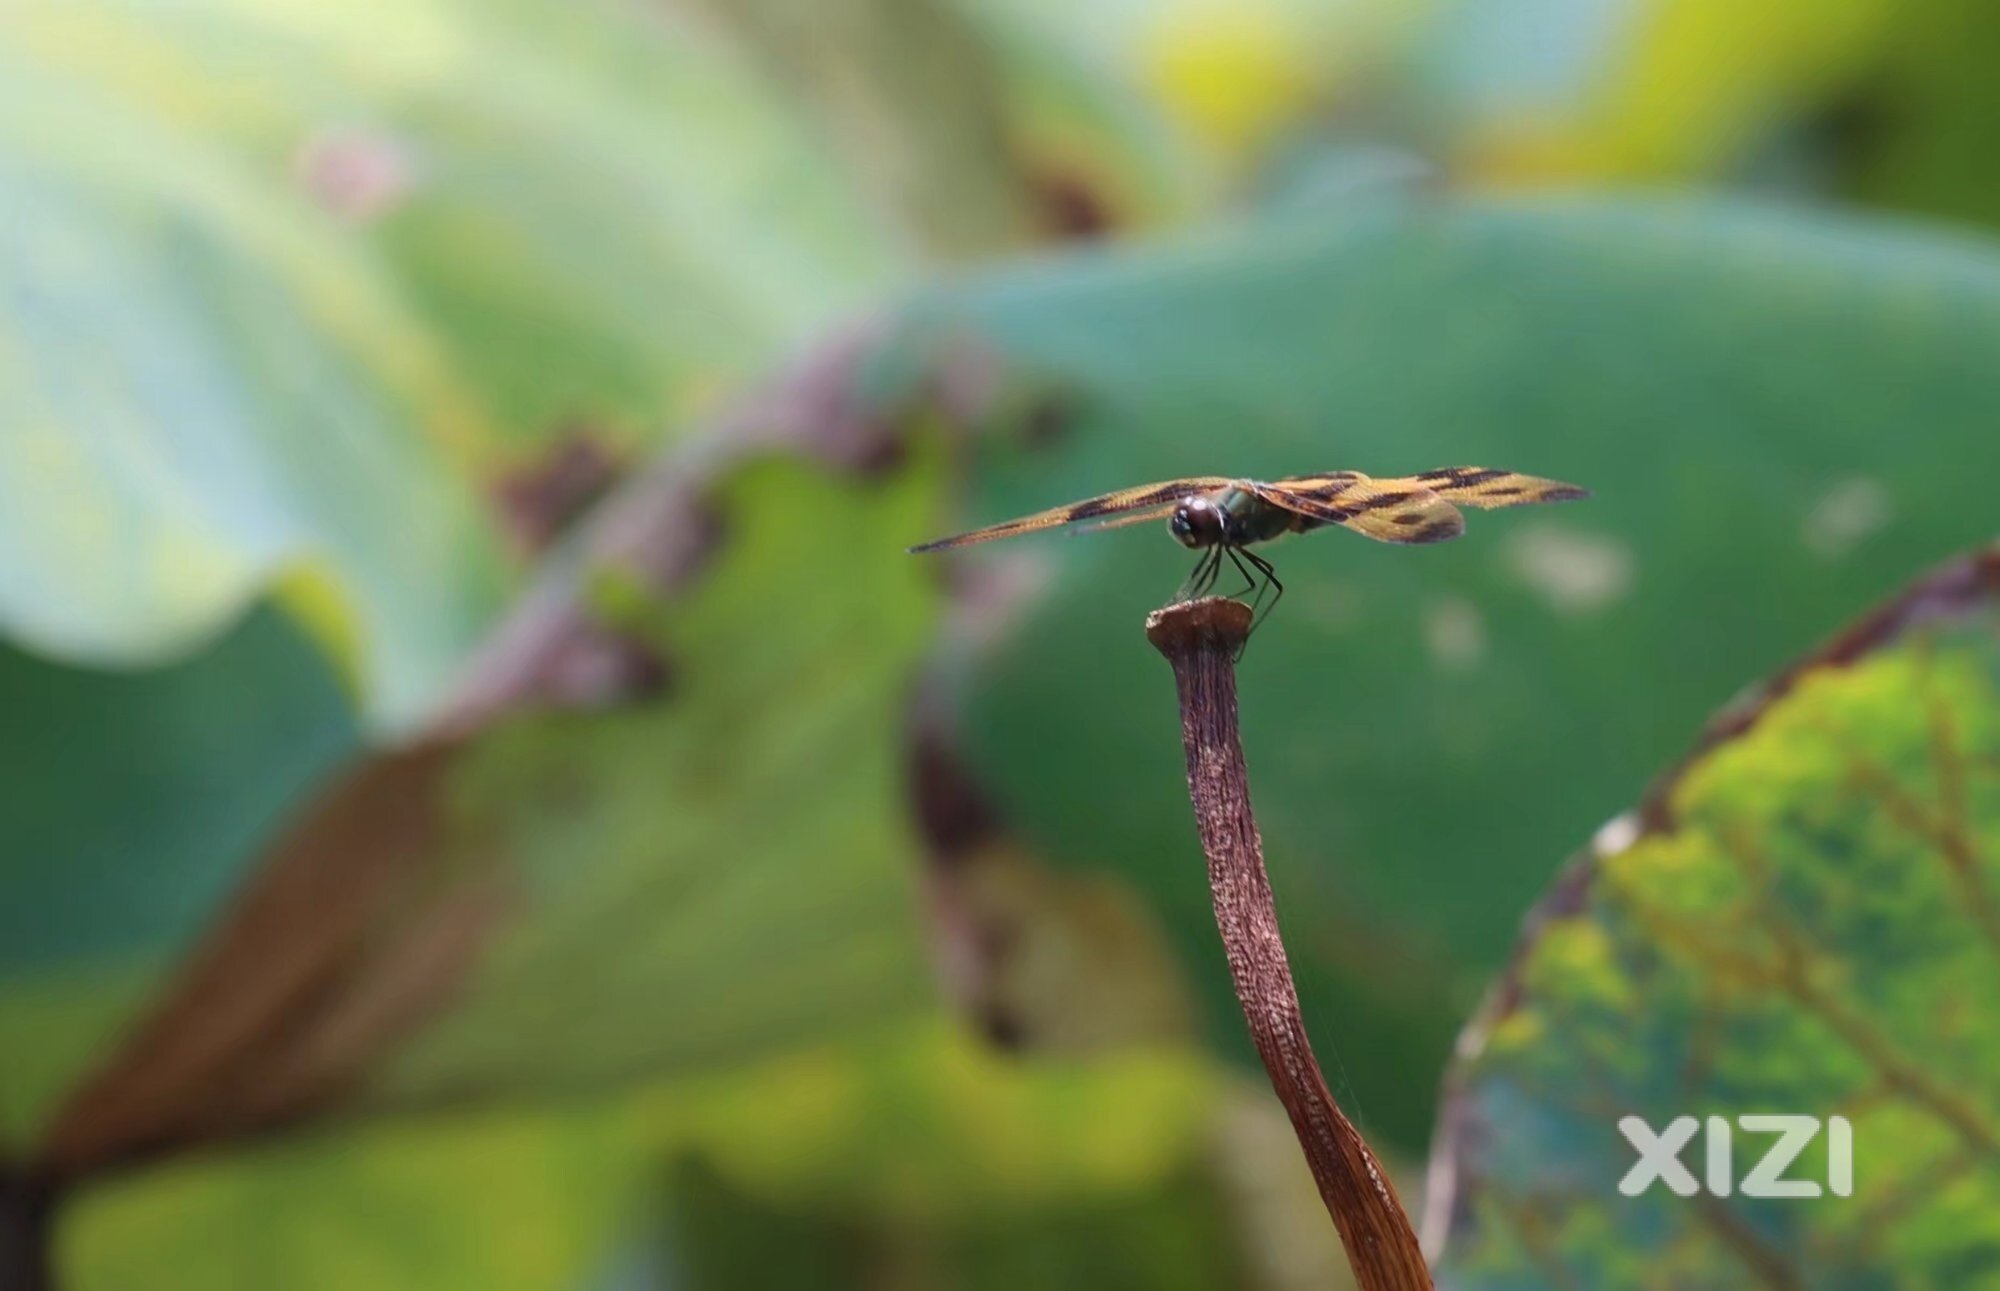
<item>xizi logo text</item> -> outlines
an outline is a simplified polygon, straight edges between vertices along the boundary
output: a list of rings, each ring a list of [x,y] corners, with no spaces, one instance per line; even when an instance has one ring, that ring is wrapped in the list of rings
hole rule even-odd
[[[1820,1118],[1805,1115],[1747,1114],[1736,1117],[1734,1128],[1727,1118],[1679,1116],[1658,1133],[1641,1117],[1627,1116],[1618,1121],[1620,1130],[1640,1156],[1618,1185],[1621,1193],[1632,1198],[1644,1194],[1657,1180],[1682,1197],[1704,1191],[1721,1198],[1739,1191],[1744,1196],[1762,1198],[1807,1198],[1823,1196],[1821,1180],[1785,1177],[1788,1170],[1823,1128]],[[1844,1197],[1852,1195],[1852,1128],[1846,1117],[1834,1116],[1825,1119],[1826,1159],[1825,1192]],[[1738,1177],[1734,1131],[1737,1127],[1752,1134],[1776,1134],[1759,1158],[1745,1153],[1748,1169]],[[1704,1127],[1703,1176],[1700,1180],[1680,1159],[1680,1152]]]

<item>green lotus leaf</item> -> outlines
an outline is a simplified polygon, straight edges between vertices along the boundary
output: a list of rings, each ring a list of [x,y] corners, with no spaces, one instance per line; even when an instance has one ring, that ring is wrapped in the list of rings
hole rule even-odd
[[[1867,1287],[1988,1285],[2000,1272],[2000,1000],[2000,778],[2000,553],[1990,549],[1948,568],[1786,676],[1758,702],[1731,714],[1637,814],[1612,825],[1541,906],[1511,968],[1462,1042],[1439,1125],[1429,1226],[1445,1244],[1439,1284],[1456,1288],[1622,1285]],[[1619,1185],[1639,1158],[1618,1125],[1635,1115],[1657,1133],[1682,1116],[1728,1121],[1732,1156],[1718,1194],[1708,1162],[1708,1127],[1680,1155],[1699,1190],[1685,1197],[1662,1181],[1631,1197]],[[1818,1195],[1755,1197],[1747,1173],[1773,1141],[1736,1118],[1769,1113],[1847,1120],[1850,1165],[1837,1171],[1831,1130],[1815,1135],[1783,1175]]]

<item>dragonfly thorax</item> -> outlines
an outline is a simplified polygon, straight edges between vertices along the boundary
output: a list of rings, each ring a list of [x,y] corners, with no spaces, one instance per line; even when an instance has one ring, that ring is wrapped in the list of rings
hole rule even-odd
[[[1181,544],[1193,550],[1221,545],[1240,548],[1270,540],[1295,527],[1298,517],[1265,502],[1252,492],[1234,488],[1213,493],[1186,497],[1176,508],[1169,521],[1170,531]]]

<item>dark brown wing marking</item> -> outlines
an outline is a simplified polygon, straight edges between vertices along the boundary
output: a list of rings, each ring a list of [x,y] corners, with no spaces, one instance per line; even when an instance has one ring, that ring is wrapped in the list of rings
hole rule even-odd
[[[1356,484],[1368,481],[1369,477],[1355,471],[1337,471],[1313,475],[1287,477],[1278,482],[1278,486],[1297,497],[1320,502],[1334,502]]]
[[[1582,499],[1589,496],[1589,490],[1557,481],[1503,470],[1468,466],[1459,466],[1424,472],[1414,476],[1379,481],[1385,486],[1429,489],[1457,504],[1484,509]]]
[[[1262,498],[1282,508],[1321,522],[1343,525],[1378,541],[1401,544],[1425,544],[1457,538],[1464,530],[1463,514],[1436,492],[1407,480],[1379,481],[1351,471],[1324,475],[1293,477],[1270,484],[1255,484],[1252,489]]]
[[[1150,509],[1162,514],[1172,509],[1170,505],[1189,495],[1209,492],[1233,483],[1228,477],[1210,476],[1163,481],[1109,493],[912,547],[911,552],[937,551],[1142,509]]]

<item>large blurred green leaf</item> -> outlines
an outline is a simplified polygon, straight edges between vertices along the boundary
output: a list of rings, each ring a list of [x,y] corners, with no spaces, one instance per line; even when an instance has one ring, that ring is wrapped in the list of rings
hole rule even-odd
[[[137,663],[186,649],[233,617],[266,584],[297,567],[312,569],[325,623],[368,680],[378,714],[407,719],[496,605],[500,582],[492,531],[452,459],[484,436],[486,423],[417,323],[366,259],[288,224],[257,194],[184,158],[148,124],[124,121],[91,132],[60,165],[0,147],[0,183],[7,188],[8,253],[0,262],[8,325],[0,358],[0,629],[39,651],[94,664]],[[74,94],[39,96],[51,114],[109,116]],[[102,168],[90,177],[66,172],[89,159]],[[0,121],[19,122],[35,114],[9,109]]]
[[[0,628],[43,652],[125,664],[188,648],[288,570],[295,603],[361,673],[375,718],[407,723],[487,623],[502,591],[494,528],[479,496],[488,475],[529,441],[570,420],[610,421],[621,438],[652,432],[739,381],[809,329],[877,292],[903,263],[796,115],[725,44],[687,23],[622,5],[440,0],[320,7],[209,0],[187,5],[30,3],[11,7],[0,55],[0,292],[9,328],[0,339]]]
[[[1441,1283],[1464,1288],[1655,1285],[1731,1287],[1991,1286],[2000,1275],[2000,1010],[2000,715],[2000,551],[1988,550],[1922,584],[1897,607],[1785,678],[1770,701],[1729,718],[1705,750],[1555,890],[1488,1010],[1467,1036],[1439,1134],[1436,1231],[1450,1234]],[[1748,1112],[1847,1116],[1853,1125],[1853,1196],[1802,1199],[1680,1198],[1661,1184],[1635,1199],[1616,1190],[1635,1158],[1616,1124],[1634,1114],[1660,1130],[1679,1115],[1732,1117]],[[1787,1173],[1791,1179],[1826,1180],[1824,1136]],[[1737,1170],[1751,1166],[1766,1139],[1739,1134]],[[1682,1157],[1702,1175],[1699,1147]]]
[[[1477,514],[1462,542],[1417,549],[1378,546],[1335,531],[1288,543],[1273,553],[1290,591],[1240,669],[1244,728],[1264,834],[1308,1015],[1347,1071],[1366,1121],[1415,1146],[1452,1026],[1558,857],[1618,808],[1720,698],[1927,561],[1991,530],[1984,476],[1966,467],[2000,402],[2000,255],[1986,245],[1917,230],[1716,203],[1573,200],[1469,205],[1382,201],[1185,245],[1000,275],[940,301],[921,321],[1045,392],[1032,437],[990,436],[967,520],[991,520],[1146,479],[1221,472],[1268,477],[1344,466],[1383,474],[1472,461],[1579,481],[1597,497],[1557,511]],[[1155,531],[1022,541],[966,557],[1032,571],[1047,591],[970,678],[961,732],[1001,804],[1048,855],[1115,861],[1156,893],[1214,1001],[1217,1027],[1237,1036],[1182,783],[1171,681],[1141,637],[1141,619],[1182,577],[1187,556]]]

